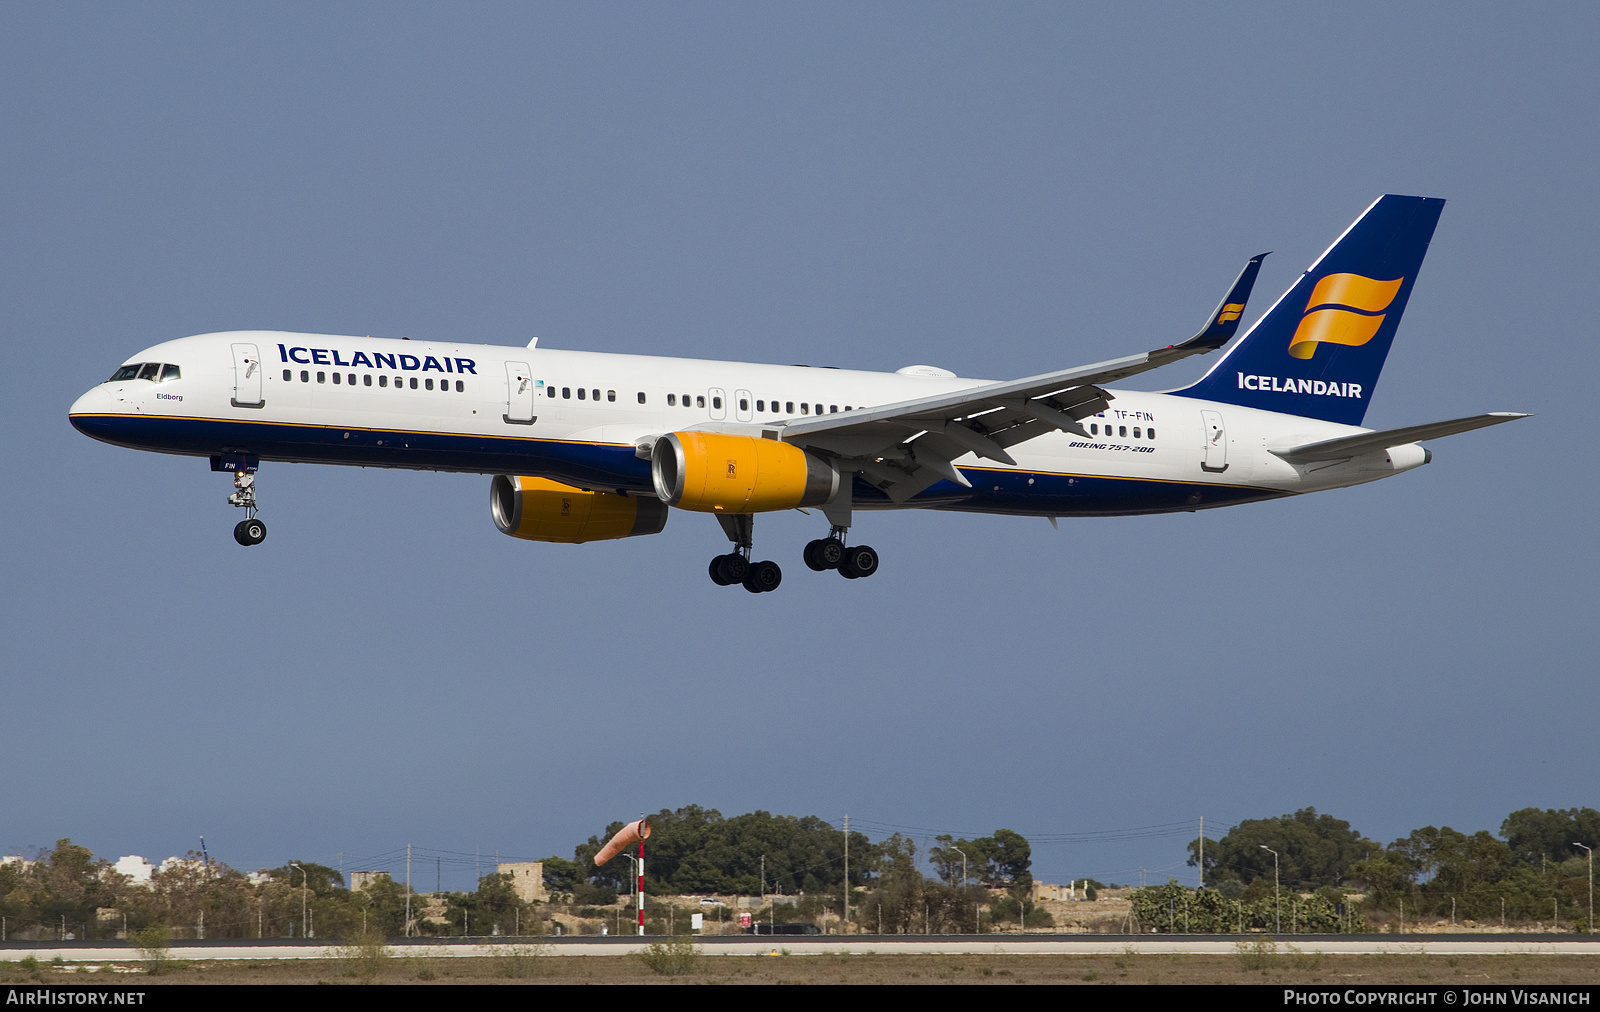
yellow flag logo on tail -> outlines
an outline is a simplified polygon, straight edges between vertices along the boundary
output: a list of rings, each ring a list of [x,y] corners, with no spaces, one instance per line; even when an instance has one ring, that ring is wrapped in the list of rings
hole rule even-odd
[[[1244,303],[1229,303],[1224,305],[1216,320],[1217,325],[1239,319],[1244,307]]]
[[[1290,356],[1310,360],[1320,342],[1354,347],[1364,345],[1376,334],[1385,317],[1384,311],[1392,302],[1405,278],[1383,281],[1348,273],[1336,273],[1325,276],[1315,285],[1302,319],[1291,340],[1288,351]]]

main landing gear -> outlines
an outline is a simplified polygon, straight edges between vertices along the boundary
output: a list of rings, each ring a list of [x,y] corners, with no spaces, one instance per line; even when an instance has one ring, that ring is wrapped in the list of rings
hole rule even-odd
[[[782,580],[782,572],[777,563],[770,561],[752,562],[753,517],[748,515],[717,516],[734,547],[733,552],[710,559],[708,573],[712,581],[720,586],[742,585],[753,594],[776,590]],[[869,545],[847,547],[845,543],[846,527],[835,525],[828,537],[807,543],[803,552],[805,564],[813,571],[835,570],[846,579],[859,579],[873,575],[879,569],[879,556]]]
[[[782,572],[777,563],[770,561],[752,562],[753,540],[753,517],[749,515],[720,515],[716,516],[734,547],[734,552],[712,558],[709,567],[710,579],[721,587],[739,584],[752,593],[770,592],[777,589],[782,579]]]
[[[255,472],[242,469],[234,473],[234,492],[228,496],[228,502],[233,506],[246,509],[246,519],[238,523],[234,529],[234,538],[242,546],[252,546],[260,544],[266,538],[266,525],[256,516],[257,508],[255,493]]]
[[[803,554],[806,565],[814,571],[836,570],[847,579],[865,578],[876,573],[879,567],[879,558],[875,550],[868,546],[846,547],[844,539],[848,528],[835,526],[828,537],[810,542],[806,545]]]

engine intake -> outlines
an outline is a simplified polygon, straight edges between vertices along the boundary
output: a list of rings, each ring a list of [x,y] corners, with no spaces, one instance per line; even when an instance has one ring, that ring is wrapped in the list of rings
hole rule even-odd
[[[837,469],[831,464],[792,445],[759,437],[699,432],[678,432],[659,437],[652,450],[652,477],[658,498],[669,505],[694,511],[742,514],[823,504],[833,498],[841,481]]]
[[[665,526],[669,511],[667,506],[655,498],[583,490],[540,477],[496,475],[491,483],[491,510],[494,523],[502,533],[526,540],[560,543],[581,543],[589,541],[608,540],[659,533]]]

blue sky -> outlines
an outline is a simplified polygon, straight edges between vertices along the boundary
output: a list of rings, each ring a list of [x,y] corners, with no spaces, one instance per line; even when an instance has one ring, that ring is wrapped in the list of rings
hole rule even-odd
[[[408,843],[461,853],[562,854],[613,819],[692,803],[969,834],[1005,827],[1056,838],[1198,819],[1218,825],[1314,806],[1385,842],[1425,824],[1494,829],[1512,808],[1596,805],[1594,502],[1599,466],[1585,411],[1593,402],[1599,15],[1591,5],[1315,7],[1283,5],[269,5],[13,5],[0,12],[0,236],[0,335],[15,382],[2,404],[0,673],[0,848],[9,853],[69,836],[105,856],[182,853],[204,835],[213,855],[240,867],[380,854]],[[1252,318],[1381,192],[1441,195],[1449,202],[1366,422],[1388,427],[1499,409],[1535,412],[1528,421],[1436,442],[1431,466],[1372,486],[1171,518],[1046,521],[925,513],[868,515],[854,533],[884,557],[880,575],[851,583],[808,573],[798,559],[821,520],[788,514],[758,519],[757,553],[785,564],[785,586],[760,597],[713,587],[704,564],[725,542],[710,518],[678,513],[657,538],[579,546],[530,545],[500,536],[488,518],[488,477],[270,464],[259,480],[270,540],[249,552],[232,543],[227,481],[198,460],[125,451],[86,440],[66,423],[71,400],[145,345],[191,333],[253,328],[417,338],[884,369],[923,363],[1004,379],[1163,346],[1191,335],[1247,257],[1268,248]],[[1181,835],[1037,846],[1039,878],[1184,874]],[[1188,383],[1204,360],[1141,377],[1145,390]]]

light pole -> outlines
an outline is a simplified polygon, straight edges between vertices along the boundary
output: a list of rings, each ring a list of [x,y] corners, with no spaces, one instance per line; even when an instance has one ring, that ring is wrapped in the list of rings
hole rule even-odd
[[[1588,930],[1591,934],[1595,932],[1593,891],[1593,848],[1580,843],[1574,843],[1573,846],[1584,849],[1587,853],[1588,859],[1589,901]]]
[[[302,899],[302,939],[307,937],[306,927],[307,919],[307,904],[306,893],[308,885],[306,869],[302,866],[291,861],[288,866],[301,869],[303,882]]]
[[[1266,850],[1274,855],[1275,903],[1275,934],[1281,934],[1281,901],[1279,897],[1279,853],[1265,845],[1259,845],[1261,849]]]
[[[962,890],[964,890],[967,884],[967,856],[964,851],[952,845],[952,849],[961,854],[963,861]],[[981,928],[977,903],[975,901],[975,932],[978,932]]]

